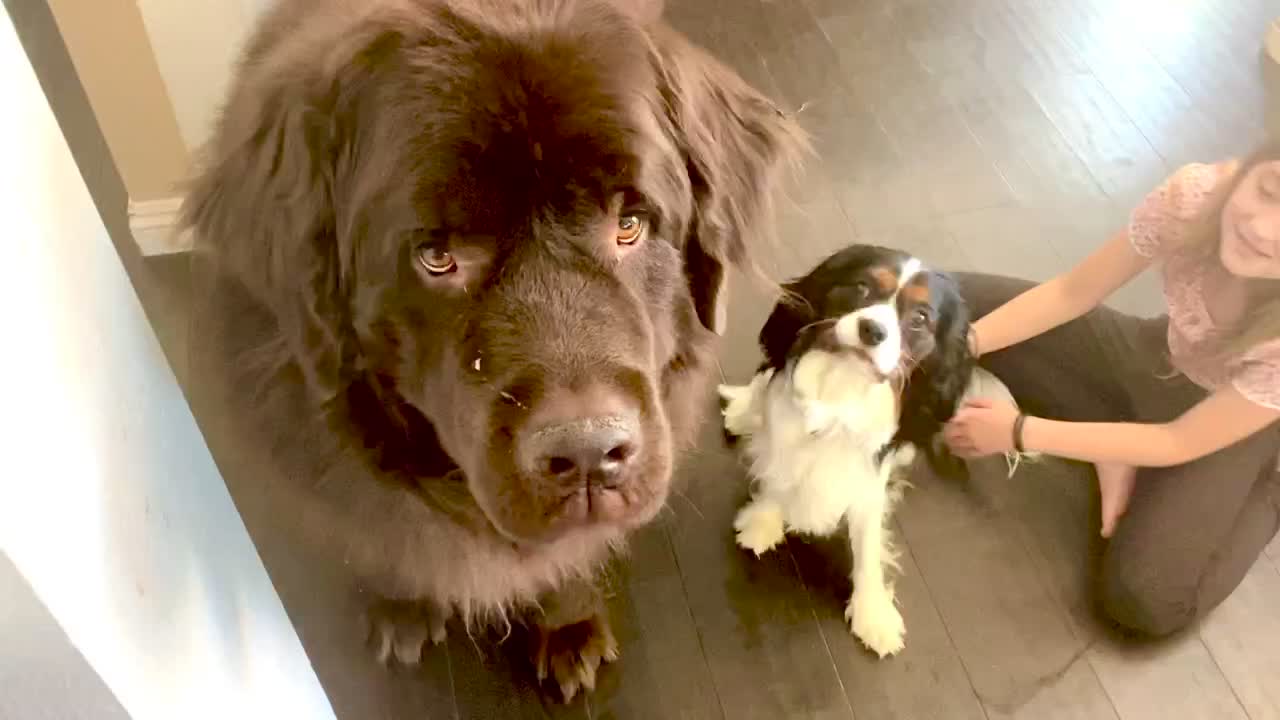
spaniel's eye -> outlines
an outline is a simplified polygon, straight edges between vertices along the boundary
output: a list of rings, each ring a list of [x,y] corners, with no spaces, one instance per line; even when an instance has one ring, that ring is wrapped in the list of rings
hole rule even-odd
[[[917,310],[912,315],[910,320],[912,328],[922,328],[927,326],[930,318],[928,313],[923,310]]]
[[[645,228],[645,220],[641,215],[635,214],[627,214],[619,217],[617,228],[616,239],[619,244],[626,245],[631,245],[636,243],[641,237]]]
[[[865,299],[870,296],[871,288],[866,282],[860,281],[854,285],[854,295],[859,300]]]
[[[457,270],[457,263],[452,254],[439,245],[422,245],[415,252],[416,261],[431,275],[444,275]]]

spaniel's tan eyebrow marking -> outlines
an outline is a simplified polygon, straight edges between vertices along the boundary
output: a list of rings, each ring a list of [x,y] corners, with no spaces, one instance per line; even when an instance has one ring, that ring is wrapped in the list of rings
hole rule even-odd
[[[877,267],[870,270],[870,274],[879,286],[882,293],[892,294],[898,289],[899,283],[899,276],[891,269],[884,267]]]
[[[913,284],[909,285],[903,289],[902,293],[905,298],[910,301],[917,304],[927,304],[930,300],[930,290],[927,284]]]

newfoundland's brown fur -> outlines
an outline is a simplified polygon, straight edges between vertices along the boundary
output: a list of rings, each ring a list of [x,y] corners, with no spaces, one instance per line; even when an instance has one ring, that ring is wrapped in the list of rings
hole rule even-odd
[[[417,662],[426,636],[439,641],[450,616],[468,623],[526,621],[534,627],[537,670],[552,675],[567,697],[593,684],[596,667],[617,652],[593,576],[626,532],[652,520],[666,499],[674,466],[705,408],[726,268],[748,262],[778,173],[805,143],[793,121],[734,74],[660,22],[658,2],[611,0],[285,0],[267,15],[247,47],[205,162],[185,202],[185,219],[214,278],[206,325],[223,354],[204,364],[217,370],[239,439],[262,452],[251,473],[272,522],[296,528],[298,540],[343,558],[376,602],[381,657]]]

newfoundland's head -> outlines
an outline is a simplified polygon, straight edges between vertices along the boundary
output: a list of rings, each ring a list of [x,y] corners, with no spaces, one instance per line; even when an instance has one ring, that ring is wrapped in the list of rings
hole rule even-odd
[[[202,246],[272,317],[282,366],[300,380],[316,408],[325,408],[376,452],[382,469],[408,483],[463,482],[491,525],[510,541],[537,544],[584,527],[627,529],[652,519],[666,498],[674,461],[702,413],[727,268],[748,262],[750,246],[761,232],[776,173],[805,143],[792,120],[733,73],[659,22],[659,3],[621,0],[327,0],[279,3],[248,45],[229,102],[184,211]]]

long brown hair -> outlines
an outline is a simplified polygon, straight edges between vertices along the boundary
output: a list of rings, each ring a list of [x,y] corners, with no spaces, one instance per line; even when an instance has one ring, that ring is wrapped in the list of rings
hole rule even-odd
[[[1280,139],[1270,139],[1245,158],[1234,163],[1231,174],[1216,188],[1204,214],[1199,218],[1193,231],[1188,234],[1184,249],[1190,259],[1200,262],[1220,264],[1221,229],[1223,212],[1230,199],[1253,168],[1260,164],[1280,160]],[[1276,289],[1247,310],[1246,315],[1237,332],[1225,340],[1212,360],[1227,360],[1239,357],[1260,344],[1280,337],[1280,281],[1269,281]]]

